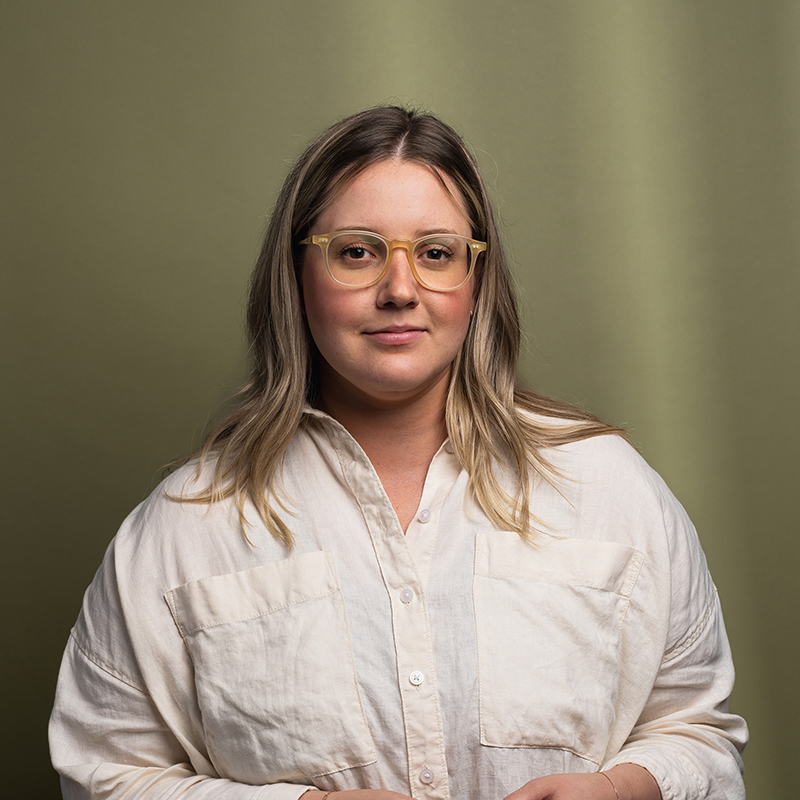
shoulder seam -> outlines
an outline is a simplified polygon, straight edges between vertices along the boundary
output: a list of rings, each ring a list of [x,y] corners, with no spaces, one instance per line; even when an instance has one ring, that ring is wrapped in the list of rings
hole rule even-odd
[[[71,637],[80,651],[90,662],[103,671],[134,689],[144,694],[148,694],[144,688],[135,680],[103,659],[93,651],[82,643],[74,630],[71,633]]]
[[[716,606],[717,593],[715,587],[713,596],[710,598],[705,611],[702,617],[698,623],[689,633],[686,638],[679,642],[670,650],[665,653],[661,664],[665,664],[676,658],[693,644],[699,637],[707,625],[712,616]]]

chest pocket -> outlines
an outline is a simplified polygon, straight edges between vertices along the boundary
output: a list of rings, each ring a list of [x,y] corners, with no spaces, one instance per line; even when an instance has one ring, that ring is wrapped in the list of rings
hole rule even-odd
[[[495,532],[477,537],[474,594],[479,659],[481,744],[498,747],[559,748],[600,764],[613,720],[619,680],[619,650],[621,631],[630,596],[645,554],[622,544],[574,539],[551,539],[536,547],[524,543],[515,532]]]
[[[312,552],[242,572],[206,578],[169,591],[165,597],[195,665],[197,694],[211,758],[221,775],[251,784],[296,781],[375,762],[376,754],[359,699],[343,598],[338,586],[332,553]]]

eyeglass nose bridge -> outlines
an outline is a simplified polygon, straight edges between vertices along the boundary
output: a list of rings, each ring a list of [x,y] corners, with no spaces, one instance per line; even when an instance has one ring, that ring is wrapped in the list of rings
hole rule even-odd
[[[376,283],[382,280],[388,273],[392,258],[395,249],[402,249],[406,251],[407,260],[413,276],[417,283],[424,287],[425,285],[418,275],[414,257],[413,246],[417,242],[409,240],[392,240],[384,239],[387,248],[385,264],[374,282]]]

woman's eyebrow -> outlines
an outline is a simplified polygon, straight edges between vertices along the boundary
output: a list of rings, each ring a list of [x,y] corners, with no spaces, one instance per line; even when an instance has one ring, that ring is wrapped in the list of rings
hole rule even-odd
[[[446,226],[440,227],[432,227],[418,230],[412,240],[421,238],[437,234],[462,235]],[[368,233],[375,233],[390,238],[375,227],[367,225],[357,225],[344,226],[335,228],[332,232],[357,231]]]
[[[417,238],[419,238],[439,234],[447,234],[455,236],[462,235],[447,227],[435,227],[417,231]]]

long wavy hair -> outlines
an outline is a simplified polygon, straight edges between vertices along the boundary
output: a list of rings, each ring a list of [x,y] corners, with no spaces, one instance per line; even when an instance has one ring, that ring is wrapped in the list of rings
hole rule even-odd
[[[447,125],[432,115],[398,107],[378,107],[355,114],[333,125],[309,145],[288,174],[274,208],[250,284],[247,324],[253,362],[250,378],[239,393],[236,408],[209,436],[199,452],[198,470],[213,469],[211,480],[202,491],[178,498],[187,502],[210,503],[234,497],[243,523],[246,502],[250,500],[273,535],[292,548],[292,533],[277,511],[289,507],[279,488],[281,461],[295,433],[305,422],[303,404],[314,403],[318,385],[316,349],[304,318],[300,286],[304,246],[298,244],[322,212],[366,168],[380,162],[396,160],[423,164],[456,186],[472,227],[472,236],[488,244],[476,267],[476,309],[464,343],[454,362],[446,406],[446,427],[455,454],[469,475],[471,493],[495,525],[529,539],[537,521],[530,509],[530,494],[534,479],[555,475],[545,453],[549,448],[589,437],[623,431],[602,422],[589,413],[531,391],[518,383],[516,373],[520,342],[520,326],[514,290],[492,206],[478,166],[463,140]]]

